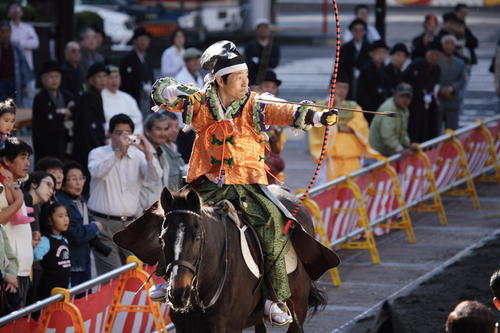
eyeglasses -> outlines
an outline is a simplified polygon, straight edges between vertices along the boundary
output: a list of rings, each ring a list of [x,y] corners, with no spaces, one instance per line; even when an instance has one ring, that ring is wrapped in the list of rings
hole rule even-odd
[[[74,176],[72,177],[68,177],[67,180],[69,182],[78,182],[76,181],[85,182],[87,177],[83,176],[78,177]]]

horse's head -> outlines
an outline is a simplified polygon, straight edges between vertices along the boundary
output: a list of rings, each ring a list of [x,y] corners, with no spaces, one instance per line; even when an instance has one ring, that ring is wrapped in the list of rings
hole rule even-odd
[[[168,285],[167,299],[173,310],[180,311],[188,311],[194,303],[192,298],[196,293],[196,281],[201,261],[204,241],[204,229],[201,220],[201,200],[197,193],[192,189],[178,193],[171,193],[168,189],[164,189],[161,196],[160,202],[163,209],[165,218],[163,224],[160,239],[165,260],[167,264],[165,275]]]

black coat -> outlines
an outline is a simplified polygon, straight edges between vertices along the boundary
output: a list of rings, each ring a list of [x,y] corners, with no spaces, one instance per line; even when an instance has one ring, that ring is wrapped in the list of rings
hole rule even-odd
[[[413,97],[409,108],[410,114],[408,127],[411,141],[419,143],[432,139],[440,134],[440,124],[437,100],[433,94],[431,102],[426,105],[424,98],[426,94],[432,94],[436,86],[440,80],[441,72],[438,65],[434,66],[430,65],[425,59],[420,58],[411,63],[405,71],[403,76],[403,80],[411,85],[413,89]]]
[[[402,82],[404,72],[400,70],[396,70],[390,62],[382,70],[382,81],[383,89],[385,94],[385,98],[392,97],[395,91],[397,85]]]
[[[246,62],[249,70],[249,77],[250,85],[258,84],[256,83],[259,68],[263,55],[264,47],[256,40],[258,39],[254,39],[246,44],[244,53]],[[270,68],[274,68],[278,66],[280,59],[280,49],[278,44],[273,40],[271,48],[267,65],[264,69],[264,75],[266,69]],[[258,58],[258,62],[254,62],[254,58]]]
[[[383,67],[377,68],[373,62],[371,62],[363,68],[358,79],[357,90],[357,95],[356,102],[365,110],[376,111],[380,105],[386,100],[386,94],[384,90],[383,76],[382,73]],[[366,119],[371,122],[374,114],[364,114]]]
[[[427,50],[427,44],[424,44],[424,39],[425,33],[422,33],[413,39],[412,42],[411,59],[414,60],[418,58],[422,58],[424,57]],[[433,40],[429,40],[428,43],[432,42],[437,39],[436,38],[435,36]]]
[[[154,80],[153,71],[151,63],[147,58],[144,63],[141,62],[135,50],[132,50],[122,59],[120,64],[121,84],[120,89],[130,94],[136,100],[139,105],[141,105],[141,92],[143,89],[143,84],[148,82],[152,84]]]
[[[66,158],[66,150],[70,137],[67,129],[64,127],[65,115],[56,112],[57,108],[46,89],[42,88],[36,95],[33,102],[32,131],[32,136],[35,155],[35,160],[37,161],[42,158],[48,156],[56,157],[61,159]],[[60,91],[63,97],[65,107],[73,100],[71,96],[64,91]]]
[[[371,57],[369,55],[369,44],[365,38],[359,53],[357,52],[353,40],[345,44],[341,47],[339,63],[339,70],[346,78],[350,84],[351,88],[349,92],[348,99],[352,99],[354,100],[356,96],[355,91],[353,84],[355,79],[354,76],[355,69],[359,70],[359,71],[371,61]]]
[[[76,68],[67,62],[66,62],[61,65],[62,75],[61,88],[65,90],[71,94],[73,98],[77,99],[79,97],[83,94],[85,81],[84,76],[83,70],[81,66],[79,66]]]
[[[105,121],[102,98],[100,93],[93,86],[79,98],[74,115],[74,141],[73,158],[80,163],[86,169],[88,165],[88,155],[91,150],[105,144],[105,134],[104,125]]]

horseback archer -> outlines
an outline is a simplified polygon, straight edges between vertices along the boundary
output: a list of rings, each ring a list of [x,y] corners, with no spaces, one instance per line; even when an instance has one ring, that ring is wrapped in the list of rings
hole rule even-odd
[[[282,230],[287,219],[294,219],[289,212],[276,205],[276,200],[266,188],[267,183],[264,147],[267,142],[266,132],[271,125],[292,126],[298,129],[307,130],[313,127],[328,126],[335,124],[337,117],[336,110],[317,111],[304,105],[299,107],[285,104],[281,105],[260,103],[256,100],[257,94],[249,90],[248,71],[246,63],[231,41],[221,41],[212,45],[202,54],[201,61],[202,67],[210,72],[206,78],[205,89],[201,91],[189,85],[180,84],[170,78],[159,79],[153,86],[152,97],[155,103],[166,109],[183,113],[184,122],[191,125],[197,133],[188,169],[187,180],[202,198],[205,203],[214,202],[226,199],[236,204],[244,219],[254,227],[259,235],[265,256],[265,274],[269,283],[264,285],[265,298],[264,311],[274,325],[285,325],[293,321],[285,302],[291,295],[284,261],[283,250],[288,240],[288,235],[283,235]],[[158,290],[165,290],[157,287],[153,293],[158,300]]]

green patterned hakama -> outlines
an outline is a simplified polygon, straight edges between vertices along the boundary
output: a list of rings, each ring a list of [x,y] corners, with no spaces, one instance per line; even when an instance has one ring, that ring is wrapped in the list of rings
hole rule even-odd
[[[272,201],[262,192],[258,185],[254,184],[246,185],[224,185],[220,187],[212,182],[206,181],[195,189],[203,199],[205,204],[212,205],[224,199],[231,201],[242,213],[242,217],[254,227],[260,238],[265,257],[265,274],[276,294],[276,299],[265,283],[264,296],[268,299],[283,301],[291,296],[286,270],[285,257],[288,248],[283,249],[287,244],[288,236],[281,233],[285,223],[285,217]]]

